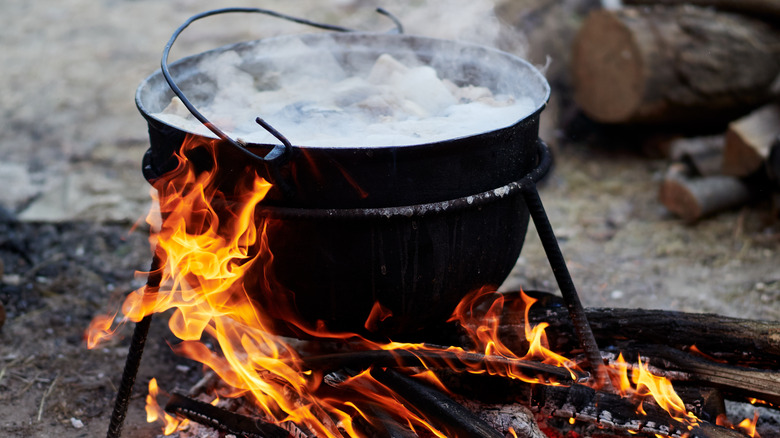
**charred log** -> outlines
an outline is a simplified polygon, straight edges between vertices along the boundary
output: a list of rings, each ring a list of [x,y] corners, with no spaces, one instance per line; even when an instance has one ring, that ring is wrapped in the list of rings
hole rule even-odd
[[[682,371],[690,375],[690,380],[698,384],[705,383],[721,389],[726,395],[731,395],[730,399],[748,401],[752,399],[759,399],[755,403],[770,406],[780,406],[780,372],[735,366],[710,361],[703,358],[664,346],[655,346],[651,347],[642,347],[642,357],[650,358],[650,363],[672,370]]]
[[[371,372],[373,377],[390,388],[397,394],[406,400],[411,408],[417,411],[440,430],[446,432],[447,436],[460,437],[470,437],[501,438],[505,436],[498,432],[468,410],[444,394],[400,373],[390,369],[384,370],[374,368]]]
[[[411,367],[424,365],[429,368],[450,368],[458,370],[493,369],[500,367],[511,370],[516,373],[532,376],[538,375],[551,377],[560,382],[569,382],[573,379],[569,371],[558,367],[536,362],[516,360],[499,356],[488,356],[478,353],[458,352],[432,348],[425,350],[376,350],[340,353],[309,357],[303,359],[305,368],[325,372],[334,371],[345,368],[360,369],[367,369],[372,366],[377,367],[386,367],[390,366]]]
[[[736,364],[756,367],[775,368],[780,361],[780,323],[770,321],[748,320],[712,314],[699,314],[660,310],[608,308],[588,308],[586,314],[597,339],[605,345],[631,340],[645,344],[668,345],[682,350],[694,345],[701,351],[717,359]],[[557,351],[570,351],[578,347],[573,337],[566,309],[553,304],[542,308],[537,304],[530,316],[532,323],[548,322],[550,326],[547,331],[552,348]],[[522,315],[506,314],[502,323],[501,333],[502,339],[515,344],[524,342]]]
[[[275,425],[266,423],[259,419],[240,415],[197,400],[192,399],[180,394],[173,393],[164,410],[170,413],[221,431],[239,436],[253,438],[286,438],[290,436],[287,431]]]
[[[598,391],[579,385],[574,385],[569,387],[537,385],[532,392],[530,402],[544,415],[568,419],[573,418],[580,421],[597,424],[601,427],[650,435],[704,437],[744,437],[742,433],[703,422],[694,425],[674,419],[663,409],[645,400],[642,405],[645,415],[637,416],[638,401],[612,394]]]

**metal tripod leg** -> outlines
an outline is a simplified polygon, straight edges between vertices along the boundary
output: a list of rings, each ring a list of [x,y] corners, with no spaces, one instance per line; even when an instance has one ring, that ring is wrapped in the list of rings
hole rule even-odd
[[[152,317],[151,313],[136,324],[127,356],[125,365],[106,436],[110,438],[116,438],[120,437],[133,388],[140,364]],[[159,288],[162,276],[163,259],[159,255],[160,249],[156,248],[154,254],[151,268],[144,293],[149,293],[155,291]]]
[[[613,390],[609,376],[591,328],[588,322],[582,305],[547,215],[535,184],[546,172],[550,164],[549,149],[540,139],[539,143],[540,155],[540,165],[528,177],[534,182],[523,183],[521,189],[524,199],[541,241],[556,280],[574,326],[575,332],[592,372],[594,373],[601,388],[609,391]]]

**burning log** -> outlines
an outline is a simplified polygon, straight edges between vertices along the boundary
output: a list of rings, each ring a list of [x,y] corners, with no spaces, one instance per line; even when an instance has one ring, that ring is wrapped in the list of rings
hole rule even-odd
[[[703,422],[693,426],[685,422],[671,418],[667,412],[654,404],[644,403],[640,406],[645,413],[644,417],[637,417],[637,402],[633,400],[579,385],[574,385],[569,387],[557,386],[536,386],[530,395],[532,405],[540,406],[540,411],[543,415],[593,423],[605,428],[647,434],[657,434],[665,436],[680,436],[717,438],[736,437],[745,438],[742,433]]]
[[[690,374],[690,381],[705,382],[730,394],[741,396],[744,400],[759,399],[756,403],[771,406],[780,406],[780,375],[777,371],[735,366],[722,363],[718,363],[664,346],[647,347],[643,346],[641,354],[645,357],[651,358],[651,363],[655,362],[664,365],[668,369],[678,370]]]
[[[780,34],[767,23],[739,15],[691,6],[627,8],[616,10],[597,10],[586,19],[575,41],[572,58],[573,79],[576,100],[585,113],[594,120],[607,123],[646,122],[699,122],[726,121],[767,101],[773,81],[780,71],[780,60],[774,51],[780,41]]]
[[[430,348],[423,350],[374,350],[333,354],[304,358],[304,366],[309,369],[326,372],[334,371],[345,368],[367,369],[372,366],[377,367],[395,366],[412,367],[424,365],[429,368],[450,368],[458,370],[477,369],[483,370],[501,368],[509,369],[516,373],[531,375],[546,375],[560,382],[572,382],[572,376],[570,372],[563,368],[536,362],[516,360],[500,356],[487,356],[482,354]]]
[[[649,398],[642,399],[627,397],[577,384],[568,386],[530,385],[514,381],[509,383],[488,375],[455,375],[449,372],[439,374],[449,389],[466,397],[485,400],[489,403],[500,403],[508,407],[518,404],[530,408],[540,422],[547,418],[553,424],[557,418],[566,422],[577,421],[606,429],[634,434],[638,432],[644,435],[704,437],[745,437],[741,433],[716,426],[708,422],[690,419],[674,418]],[[691,390],[699,400],[697,404],[701,405],[703,396],[695,390]],[[701,419],[703,413],[699,409],[695,414]],[[717,412],[713,412],[713,419],[717,416]]]
[[[650,309],[604,308],[586,308],[585,312],[597,340],[605,346],[623,342],[663,345],[683,350],[695,345],[699,350],[716,359],[736,364],[774,369],[780,361],[780,323],[771,321],[750,320],[719,315]],[[568,352],[579,348],[567,310],[563,305],[560,297],[547,292],[527,291],[536,301],[529,314],[529,322],[534,325],[544,322],[549,325],[546,331],[551,348],[557,351]],[[509,347],[520,350],[525,348],[524,317],[521,313],[503,312],[498,335]],[[505,300],[507,309],[522,298],[520,292],[505,292],[500,294]],[[467,345],[469,341],[457,341]]]
[[[188,397],[173,392],[165,408],[167,412],[186,418],[190,420],[233,435],[252,438],[287,438],[291,435],[284,429],[272,424],[266,423],[256,418],[246,417]]]
[[[716,175],[701,177],[692,177],[685,175],[684,170],[673,164],[668,171],[659,191],[659,200],[665,207],[688,223],[692,223],[706,216],[725,210],[744,205],[754,198],[754,194],[746,183],[734,176]]]
[[[411,378],[390,369],[383,370],[375,368],[370,372],[376,380],[386,385],[403,398],[408,401],[410,405],[439,429],[446,432],[448,436],[467,437],[504,438],[503,434],[492,428],[471,412],[441,392],[424,385]]]
[[[681,349],[695,345],[700,350],[720,360],[727,360],[732,363],[773,368],[780,362],[780,323],[733,318],[711,314],[697,314],[673,311],[637,309],[591,308],[585,311],[597,339],[606,345],[615,341],[630,340],[647,345],[652,344],[665,345]],[[548,337],[556,349],[577,348],[565,308],[548,308],[541,312],[531,312],[531,319],[535,324],[544,321],[549,322]],[[507,318],[502,326],[502,339],[510,339],[521,327],[522,322],[512,321]]]

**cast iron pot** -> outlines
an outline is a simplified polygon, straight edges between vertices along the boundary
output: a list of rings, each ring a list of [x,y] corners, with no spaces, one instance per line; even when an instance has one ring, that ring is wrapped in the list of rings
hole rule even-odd
[[[193,153],[187,158],[205,170],[217,166],[227,199],[239,180],[251,177],[255,171],[275,184],[255,214],[266,228],[267,240],[274,258],[272,266],[255,269],[244,282],[263,310],[275,319],[286,319],[283,309],[293,308],[310,328],[323,320],[329,329],[366,333],[364,323],[376,300],[393,314],[368,330],[383,335],[411,335],[430,324],[444,322],[464,295],[480,286],[501,284],[514,265],[522,247],[529,217],[520,193],[511,188],[537,165],[538,120],[549,96],[549,86],[541,74],[526,61],[498,50],[459,42],[403,35],[356,33],[324,33],[265,39],[226,46],[172,63],[169,72],[196,106],[208,103],[214,88],[197,68],[202,60],[231,49],[241,55],[256,54],[289,38],[298,38],[306,44],[330,50],[348,72],[387,53],[402,59],[412,58],[436,68],[440,75],[460,85],[469,84],[485,86],[496,92],[531,97],[536,110],[504,128],[438,142],[405,146],[339,147],[304,147],[293,145],[247,144],[246,149],[260,156],[269,152],[269,161],[247,159],[246,153],[227,140],[201,136],[200,141],[218,141],[216,155]],[[165,123],[152,115],[167,106],[174,94],[160,71],[141,82],[136,95],[137,106],[148,122],[151,146],[144,158],[144,175],[153,185],[166,181],[166,174],[176,165],[172,152],[179,151],[186,135],[200,136]],[[268,63],[260,57],[246,57],[242,69],[258,74]],[[301,332],[287,323],[278,322],[279,333]]]

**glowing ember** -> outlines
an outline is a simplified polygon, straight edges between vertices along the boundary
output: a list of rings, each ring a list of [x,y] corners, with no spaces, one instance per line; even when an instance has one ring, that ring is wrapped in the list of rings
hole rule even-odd
[[[372,377],[369,370],[343,379],[338,385],[339,392],[328,391],[323,384],[323,373],[309,368],[293,347],[270,331],[271,323],[264,309],[258,306],[244,286],[243,277],[251,269],[261,268],[274,259],[263,239],[268,221],[256,217],[256,208],[271,186],[257,175],[251,175],[230,194],[220,192],[215,168],[198,173],[184,155],[196,148],[211,151],[216,143],[193,137],[184,142],[177,168],[156,184],[160,215],[150,214],[149,224],[162,220],[150,239],[163,263],[161,287],[157,290],[139,289],[128,296],[122,306],[122,322],[141,320],[144,316],[175,309],[169,321],[170,331],[182,341],[173,348],[180,354],[204,364],[218,375],[229,389],[221,390],[220,397],[244,397],[254,403],[266,420],[277,424],[292,423],[318,437],[358,436],[356,421],[371,423],[379,421],[373,411],[379,411],[418,433],[443,437],[443,433],[405,405],[390,389]],[[422,364],[427,367],[425,352],[447,353],[452,368],[471,372],[495,374],[531,383],[562,384],[553,380],[526,375],[521,364],[539,362],[567,369],[574,380],[581,371],[574,362],[550,350],[545,333],[546,324],[530,326],[527,312],[535,300],[525,296],[516,312],[526,312],[524,335],[530,345],[527,352],[514,352],[499,339],[498,330],[505,303],[503,296],[481,289],[467,296],[451,316],[466,329],[477,349],[472,352],[453,347],[443,350],[417,344],[371,342],[354,335],[329,333],[324,326],[313,332],[301,325],[293,311],[286,315],[288,322],[315,336],[349,340],[353,349],[404,351],[418,356]],[[630,367],[621,359],[613,370],[614,383],[624,395],[640,398],[651,397],[675,418],[694,426],[698,420],[685,407],[666,379],[653,376],[639,360],[638,366]],[[164,420],[167,435],[182,425],[157,405],[157,383],[151,380],[146,407],[149,421]],[[95,317],[87,333],[90,349],[115,332],[114,315]],[[377,303],[366,323],[367,327],[388,316],[387,310]],[[432,372],[423,370],[418,376],[446,390]],[[503,360],[477,363],[472,358],[476,352]],[[486,312],[477,311],[478,305],[497,295]],[[211,340],[217,346],[210,348],[203,338]]]

